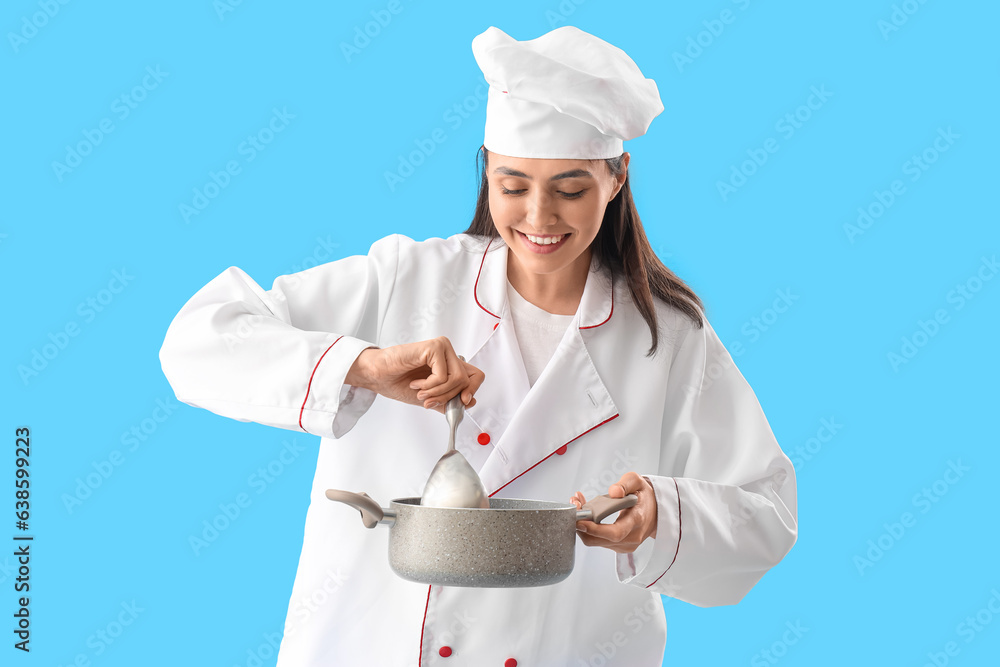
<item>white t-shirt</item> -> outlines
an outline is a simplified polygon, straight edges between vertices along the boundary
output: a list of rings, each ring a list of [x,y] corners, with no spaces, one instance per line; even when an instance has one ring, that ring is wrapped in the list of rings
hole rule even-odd
[[[552,314],[525,300],[508,281],[507,285],[508,299],[516,336],[530,385],[534,384],[553,355],[567,328],[574,316]]]

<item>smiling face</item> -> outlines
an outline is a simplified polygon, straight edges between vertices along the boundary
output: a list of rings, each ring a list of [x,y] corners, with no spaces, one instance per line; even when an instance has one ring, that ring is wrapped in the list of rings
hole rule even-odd
[[[626,153],[622,175],[613,176],[603,160],[539,159],[510,157],[491,152],[488,156],[489,208],[495,227],[510,249],[509,272],[537,276],[548,275],[564,280],[570,278],[582,289],[590,264],[590,246],[599,231],[607,205],[619,192],[624,182],[628,161]]]

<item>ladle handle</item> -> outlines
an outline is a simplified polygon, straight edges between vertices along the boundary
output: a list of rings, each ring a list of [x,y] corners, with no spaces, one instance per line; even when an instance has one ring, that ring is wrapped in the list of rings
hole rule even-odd
[[[612,514],[621,510],[629,508],[637,504],[638,499],[635,494],[629,494],[622,498],[618,499],[605,495],[598,496],[585,503],[577,513],[577,520],[589,520],[599,524],[603,519]]]
[[[447,452],[455,450],[456,440],[456,432],[457,428],[464,416],[465,407],[461,399],[461,391],[446,403],[445,410],[445,415],[450,427],[450,434]],[[459,358],[463,363],[465,360],[464,356],[459,355]]]

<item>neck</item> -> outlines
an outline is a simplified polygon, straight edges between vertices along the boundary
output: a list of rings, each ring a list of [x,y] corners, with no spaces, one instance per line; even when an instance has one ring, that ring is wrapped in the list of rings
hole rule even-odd
[[[513,287],[525,300],[550,313],[560,315],[575,315],[583,294],[591,263],[591,253],[589,249],[570,265],[553,274],[538,274],[525,271],[513,253],[508,251],[507,260],[507,277]]]

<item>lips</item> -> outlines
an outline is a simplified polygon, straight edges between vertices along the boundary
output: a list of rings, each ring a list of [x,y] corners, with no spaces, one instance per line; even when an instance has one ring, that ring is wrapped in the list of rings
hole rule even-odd
[[[550,235],[529,235],[518,231],[516,232],[526,247],[533,252],[540,254],[547,254],[555,251],[562,246],[572,234]]]

